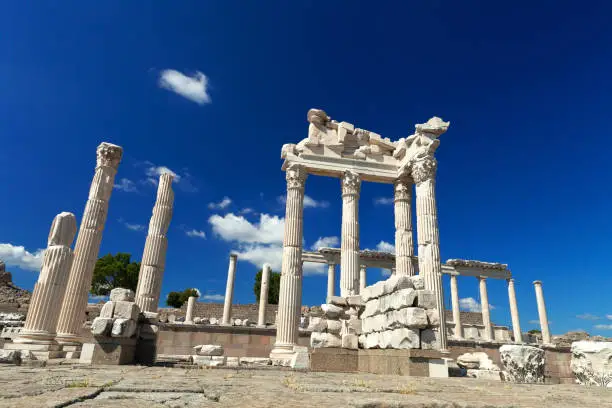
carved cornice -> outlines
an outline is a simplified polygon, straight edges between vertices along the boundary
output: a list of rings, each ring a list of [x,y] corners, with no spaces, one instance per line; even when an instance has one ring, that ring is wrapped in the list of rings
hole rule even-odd
[[[293,163],[288,166],[286,170],[287,189],[304,189],[305,181],[307,177],[307,173],[305,167],[301,165]]]
[[[355,172],[350,170],[346,170],[343,175],[341,179],[342,191],[342,195],[359,195],[360,193],[361,180],[359,174]]]
[[[399,178],[394,182],[394,201],[406,200],[410,200],[412,196],[412,187],[413,183],[412,179],[407,177]]]
[[[419,184],[427,180],[434,179],[435,177],[437,166],[437,162],[435,158],[431,156],[427,156],[425,157],[413,162],[411,168],[411,172],[415,183]]]
[[[103,142],[98,146],[97,151],[97,167],[111,167],[116,170],[122,158],[123,151],[121,147],[110,143]]]

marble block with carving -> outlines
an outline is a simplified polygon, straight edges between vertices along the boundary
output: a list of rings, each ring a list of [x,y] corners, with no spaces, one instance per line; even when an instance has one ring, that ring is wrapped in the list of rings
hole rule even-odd
[[[583,385],[588,385],[612,388],[612,342],[580,341],[572,342],[571,349],[572,354],[570,366],[576,378],[576,382]]]
[[[502,345],[499,350],[501,361],[504,367],[503,375],[504,381],[519,383],[544,383],[545,353],[543,349],[537,347],[522,345]]]

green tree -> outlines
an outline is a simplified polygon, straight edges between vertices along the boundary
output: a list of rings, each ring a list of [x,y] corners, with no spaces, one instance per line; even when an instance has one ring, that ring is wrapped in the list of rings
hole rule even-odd
[[[537,329],[533,329],[528,331],[528,334],[534,335],[535,334],[541,334],[541,330]]]
[[[140,262],[131,262],[131,254],[127,253],[118,253],[114,255],[108,254],[98,259],[94,269],[92,285],[90,292],[93,295],[104,296],[109,295],[111,290],[119,287],[129,289],[135,291],[136,289],[140,267]]]
[[[279,299],[280,285],[280,273],[278,273],[271,271],[268,293],[268,304],[278,304]],[[260,298],[261,283],[263,272],[261,268],[255,276],[254,291],[257,302],[259,302]]]
[[[167,305],[175,308],[179,308],[187,301],[189,297],[194,296],[198,298],[199,294],[196,288],[188,288],[181,292],[175,291],[170,292],[167,297],[166,302]]]

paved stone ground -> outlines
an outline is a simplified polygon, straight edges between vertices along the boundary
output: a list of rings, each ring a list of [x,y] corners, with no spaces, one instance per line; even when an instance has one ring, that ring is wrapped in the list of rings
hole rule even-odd
[[[270,407],[359,407],[363,408],[402,407],[436,408],[499,407],[572,407],[612,407],[612,390],[582,387],[575,385],[521,385],[462,378],[438,379],[360,374],[295,372],[270,369],[196,369],[125,366],[100,366],[94,367],[57,365],[43,368],[0,366],[0,408],[41,407],[111,407],[115,408],[224,407],[247,407],[251,408]]]

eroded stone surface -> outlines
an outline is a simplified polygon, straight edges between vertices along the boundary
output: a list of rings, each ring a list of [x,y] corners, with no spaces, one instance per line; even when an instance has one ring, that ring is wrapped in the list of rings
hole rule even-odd
[[[204,356],[221,356],[224,354],[224,350],[223,346],[219,345],[207,344],[209,345],[198,345],[194,347],[193,348],[195,352],[199,355]]]
[[[111,290],[110,295],[110,301],[117,301],[134,302],[134,298],[135,296],[133,291],[129,289],[123,288],[115,288]]]
[[[544,350],[536,347],[523,345],[504,345],[499,349],[501,361],[504,367],[503,377],[505,381],[520,383],[544,383],[545,354]]]
[[[579,384],[612,388],[612,342],[579,341],[572,343],[571,349],[572,356],[570,365],[576,379]]]

